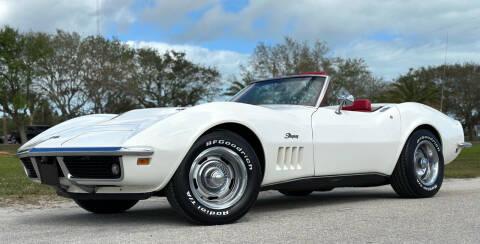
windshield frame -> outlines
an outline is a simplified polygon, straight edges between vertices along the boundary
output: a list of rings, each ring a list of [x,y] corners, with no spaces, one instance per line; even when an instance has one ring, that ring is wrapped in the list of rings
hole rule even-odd
[[[330,84],[330,76],[324,75],[291,75],[293,76],[289,76],[269,79],[265,80],[257,81],[251,83],[245,87],[232,97],[229,101],[234,102],[245,93],[252,88],[255,84],[259,83],[268,82],[274,82],[286,79],[295,78],[303,78],[310,77],[310,79],[312,79],[316,77],[321,77],[325,78],[323,86],[319,93],[316,96],[316,98],[315,105],[299,104],[256,104],[259,105],[279,105],[302,106],[313,107],[317,108],[320,107],[323,102]]]

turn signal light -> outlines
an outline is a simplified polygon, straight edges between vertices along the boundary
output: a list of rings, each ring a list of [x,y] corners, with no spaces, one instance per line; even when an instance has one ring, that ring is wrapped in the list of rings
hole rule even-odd
[[[139,158],[137,161],[137,165],[149,165],[150,161],[150,158]]]

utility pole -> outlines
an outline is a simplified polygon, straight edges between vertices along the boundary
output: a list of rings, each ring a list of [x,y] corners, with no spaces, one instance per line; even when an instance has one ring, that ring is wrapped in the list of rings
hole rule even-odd
[[[444,94],[444,84],[446,80],[446,74],[447,64],[447,60],[448,42],[448,31],[446,34],[445,57],[444,58],[444,76],[442,80],[441,89],[441,96],[440,107],[440,111],[443,112],[443,108]]]
[[[96,0],[96,14],[97,33],[98,36],[101,36],[102,32],[101,34],[101,1],[103,0]]]

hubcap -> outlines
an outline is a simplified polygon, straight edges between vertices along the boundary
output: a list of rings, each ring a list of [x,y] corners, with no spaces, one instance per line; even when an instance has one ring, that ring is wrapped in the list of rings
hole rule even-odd
[[[424,185],[428,186],[433,185],[438,177],[439,166],[439,158],[438,153],[432,142],[428,141],[421,141],[415,149],[414,158],[414,165],[417,179]]]
[[[224,209],[232,206],[240,200],[245,190],[247,183],[247,171],[242,159],[237,153],[230,149],[223,147],[213,147],[205,150],[196,157],[190,169],[189,176],[189,182],[192,193],[199,202],[208,207],[214,209]]]
[[[208,177],[207,175],[207,183],[211,186],[215,188],[216,187],[220,187],[218,186],[224,185],[227,180],[227,179],[223,172],[219,169],[215,169]]]

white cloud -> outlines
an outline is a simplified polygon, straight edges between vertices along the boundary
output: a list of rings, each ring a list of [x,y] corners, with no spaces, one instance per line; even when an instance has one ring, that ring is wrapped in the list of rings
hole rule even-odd
[[[190,22],[187,15],[193,11],[200,11],[205,8],[211,5],[219,2],[219,0],[176,0],[172,1],[162,0],[153,1],[153,6],[144,9],[142,14],[143,20],[153,22],[158,26],[163,27],[168,27],[173,25],[186,24],[191,24],[191,20]]]
[[[390,42],[370,41],[361,41],[353,42],[345,47],[339,48],[333,51],[333,55],[349,58],[364,58],[369,65],[371,70],[377,75],[381,76],[388,80],[390,80],[401,74],[405,74],[409,68],[418,68],[424,66],[442,65],[445,61],[445,54],[447,54],[446,59],[447,63],[452,63],[475,62],[480,63],[480,41],[473,42],[468,45],[449,45],[446,53],[446,42],[438,41],[417,45],[411,45],[406,40],[398,39]]]
[[[82,34],[97,34],[97,0],[73,0],[69,1],[55,0],[44,0],[40,1],[18,0],[13,1],[5,0],[0,0],[0,25],[9,25],[24,31],[42,31],[51,33],[58,29],[78,32]],[[124,28],[135,21],[135,17],[129,8],[132,2],[131,0],[104,0],[100,1],[101,11],[101,29],[105,29],[108,26],[112,25],[116,28]]]
[[[172,50],[184,52],[186,53],[186,58],[191,61],[195,63],[207,66],[212,66],[217,67],[220,72],[225,79],[228,75],[235,74],[239,74],[239,66],[243,64],[244,65],[247,63],[249,55],[227,50],[210,50],[206,48],[198,46],[190,45],[174,45],[166,43],[160,42],[128,41],[127,44],[133,47],[137,48],[148,47],[156,49],[161,53],[162,53],[168,50]]]
[[[480,19],[480,2],[464,0],[450,1],[445,0],[431,1],[419,1],[415,0],[397,1],[372,0],[366,1],[334,1],[300,0],[295,1],[285,0],[277,0],[275,1],[250,1],[246,7],[237,13],[232,13],[226,10],[218,3],[207,9],[194,25],[186,27],[186,32],[178,35],[185,41],[205,41],[214,40],[219,37],[233,37],[252,38],[256,40],[269,39],[279,39],[286,35],[290,35],[300,39],[321,39],[330,42],[334,45],[338,42],[347,43],[351,40],[365,37],[380,31],[388,31],[395,34],[412,35],[428,39],[435,38],[434,32],[444,29],[451,29],[455,32],[468,30],[480,26],[476,25]],[[467,40],[472,40],[480,36],[480,33],[470,33],[460,38]],[[152,24],[156,23],[154,18],[151,18]],[[177,22],[170,22],[172,26]]]
[[[214,41],[220,39],[240,39],[254,41],[262,40],[279,41],[285,36],[290,36],[298,40],[326,40],[332,50],[332,54],[347,57],[359,57],[365,59],[375,74],[391,79],[399,74],[407,72],[410,67],[414,67],[443,64],[445,52],[445,34],[449,32],[449,44],[447,60],[448,63],[471,61],[480,62],[480,50],[479,46],[480,32],[480,1],[457,0],[419,1],[415,0],[397,1],[372,0],[361,1],[276,0],[277,1],[250,1],[246,7],[235,13],[225,10],[219,2],[206,9],[201,17],[193,24],[183,26],[187,29],[172,38],[175,42],[198,43]],[[155,19],[150,19],[150,23],[155,24]]]
[[[332,50],[332,55],[365,58],[374,73],[389,79],[407,71],[411,67],[443,64],[445,45],[445,34],[449,32],[448,63],[471,61],[480,62],[480,0],[430,0],[422,1],[414,0],[396,1],[374,0],[347,0],[343,1],[329,0],[250,0],[243,9],[233,12],[225,9],[221,0],[161,0],[144,2],[131,0],[100,0],[102,4],[102,29],[112,32],[126,30],[134,23],[141,25],[146,24],[154,30],[150,35],[160,35],[169,43],[136,41],[131,45],[142,46],[152,46],[161,50],[172,49],[186,51],[189,59],[198,63],[217,66],[223,75],[238,74],[238,64],[246,63],[248,55],[226,50],[213,50],[200,47],[204,43],[214,43],[219,40],[238,40],[252,42],[267,40],[269,43],[281,41],[284,36],[289,36],[299,40],[326,40]],[[41,31],[52,32],[58,28],[83,34],[96,34],[96,0],[0,0],[0,25],[8,24],[23,31]],[[144,5],[143,9],[137,7]]]

